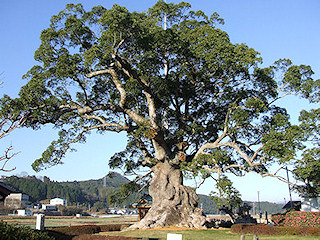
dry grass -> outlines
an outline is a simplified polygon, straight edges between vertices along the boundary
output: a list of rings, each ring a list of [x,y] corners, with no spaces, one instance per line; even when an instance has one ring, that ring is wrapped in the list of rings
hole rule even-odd
[[[98,225],[123,224],[132,224],[138,220],[137,216],[114,216],[105,218],[85,217],[78,218],[74,217],[54,216],[45,216],[45,227],[61,227],[65,226]],[[35,229],[36,221],[36,216],[30,217],[7,216],[0,216],[0,220],[12,224],[16,224],[28,226]]]
[[[99,235],[110,236],[121,236],[141,238],[154,238],[160,240],[167,240],[167,233],[182,234],[184,240],[207,240],[211,239],[224,240],[239,240],[241,235],[232,233],[230,230],[223,229],[205,230],[168,230],[162,229],[164,230],[140,230],[117,232],[105,232],[99,233]],[[319,240],[320,236],[277,236],[259,235],[259,240]],[[246,239],[253,239],[253,234],[246,234]]]

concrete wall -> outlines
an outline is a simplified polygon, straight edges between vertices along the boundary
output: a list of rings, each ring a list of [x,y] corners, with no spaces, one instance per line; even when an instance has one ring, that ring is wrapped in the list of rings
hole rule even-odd
[[[301,211],[315,212],[319,212],[320,210],[320,197],[316,198],[302,198],[301,201]]]

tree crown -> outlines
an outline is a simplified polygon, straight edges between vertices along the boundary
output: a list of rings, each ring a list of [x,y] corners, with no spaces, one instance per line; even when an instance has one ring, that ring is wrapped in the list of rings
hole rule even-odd
[[[125,150],[114,155],[109,162],[112,167],[124,167],[128,173],[140,166],[151,167],[162,161],[168,161],[173,165],[207,178],[212,172],[222,176],[227,171],[239,175],[249,171],[254,171],[262,175],[271,175],[267,169],[269,164],[275,162],[282,164],[295,158],[296,151],[303,148],[302,141],[304,133],[300,127],[291,124],[286,110],[276,105],[276,100],[288,94],[298,94],[314,102],[319,100],[319,81],[312,78],[313,73],[310,67],[304,65],[296,66],[289,60],[283,58],[271,66],[263,68],[259,67],[262,60],[258,52],[244,44],[233,44],[230,40],[228,34],[216,26],[224,22],[217,13],[207,16],[201,11],[192,11],[189,3],[169,4],[159,1],[146,12],[130,12],[125,8],[115,4],[111,10],[98,5],[87,12],[82,5],[68,4],[66,9],[52,17],[50,27],[42,31],[41,44],[35,54],[35,58],[39,63],[23,77],[29,81],[21,90],[18,98],[12,99],[8,96],[3,97],[0,104],[2,117],[10,112],[26,113],[28,117],[24,124],[26,127],[39,128],[44,124],[50,123],[60,130],[59,136],[33,165],[36,170],[58,164],[74,142],[85,142],[87,134],[94,130],[100,133],[105,131],[126,132],[128,137],[128,143]],[[167,25],[166,30],[162,27],[165,17]]]

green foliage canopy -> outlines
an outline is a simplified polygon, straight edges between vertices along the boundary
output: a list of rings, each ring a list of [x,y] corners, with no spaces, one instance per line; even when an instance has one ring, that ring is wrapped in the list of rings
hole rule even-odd
[[[312,78],[313,73],[310,67],[304,65],[296,66],[289,60],[283,58],[270,67],[260,68],[261,58],[258,52],[244,44],[233,44],[230,40],[228,34],[217,27],[224,22],[217,13],[207,16],[201,11],[192,11],[189,3],[168,4],[160,0],[146,12],[130,12],[125,8],[115,4],[111,10],[98,5],[87,12],[81,4],[68,4],[66,9],[52,17],[50,26],[41,33],[41,44],[35,54],[35,58],[39,63],[23,77],[29,82],[21,88],[18,98],[3,97],[0,101],[0,115],[5,116],[13,112],[29,116],[24,126],[38,129],[45,124],[53,124],[59,131],[58,137],[33,164],[34,170],[40,170],[60,163],[73,143],[85,141],[88,134],[93,131],[100,133],[106,131],[127,132],[128,142],[126,149],[110,158],[110,167],[122,167],[127,172],[132,172],[141,166],[151,167],[162,161],[168,161],[173,165],[205,178],[216,172],[220,177],[228,171],[240,176],[252,170],[264,176],[272,175],[268,172],[268,166],[276,162],[283,164],[295,158],[297,150],[303,149],[304,132],[301,127],[292,125],[285,109],[277,105],[277,100],[288,94],[297,94],[314,102],[319,100],[319,81]],[[168,20],[166,30],[162,26],[165,15]],[[185,141],[187,147],[179,147]]]
[[[320,130],[320,109],[312,109],[309,111],[302,111],[299,119],[301,123],[300,126],[303,130],[305,134],[305,141],[311,146],[303,152],[301,158],[295,162],[294,174],[296,178],[304,183],[303,185],[298,185],[297,188],[298,191],[307,197],[315,197],[319,196],[320,192],[320,147],[320,140],[319,136]]]
[[[232,209],[236,209],[238,206],[239,208],[242,203],[241,196],[238,190],[237,190],[232,186],[232,182],[226,177],[224,176],[217,181],[217,186],[218,192],[211,191],[210,195],[213,200],[218,208],[222,207],[228,207]]]

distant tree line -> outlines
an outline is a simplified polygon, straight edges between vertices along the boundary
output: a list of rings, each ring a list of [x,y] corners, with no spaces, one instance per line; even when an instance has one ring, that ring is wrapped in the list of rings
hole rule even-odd
[[[62,183],[52,181],[48,178],[44,176],[44,181],[39,179],[34,176],[30,176],[22,178],[15,176],[4,178],[4,182],[17,190],[27,194],[32,198],[32,200],[37,202],[42,200],[55,198],[56,197],[64,198],[69,202],[78,202],[83,203],[87,201],[85,195],[79,186],[75,185],[73,186],[69,186]]]
[[[62,182],[51,181],[46,175],[42,180],[34,176],[26,176],[24,177],[12,176],[4,178],[3,182],[9,185],[18,191],[28,194],[34,202],[38,202],[42,200],[58,197],[66,199],[69,204],[90,204],[91,206],[97,203],[101,206],[106,206],[110,205],[108,202],[109,196],[117,192],[122,184],[129,183],[128,179],[116,173],[112,173],[104,178],[93,180],[84,181]],[[111,206],[128,206],[136,202],[140,198],[141,194],[140,193],[136,193],[131,196],[120,203],[111,204]]]
[[[210,196],[199,194],[199,207],[202,208],[204,213],[207,214],[223,214],[216,205],[215,203]],[[264,202],[260,202],[260,212],[264,214],[266,212],[269,214],[273,214],[281,212],[283,212],[282,208],[283,204],[269,202],[263,201]],[[259,214],[259,204],[256,202],[246,201],[242,202],[245,203],[252,207],[250,214]],[[237,209],[235,207],[234,211],[235,213]]]
[[[137,193],[132,194],[127,198],[125,200],[114,203],[109,203],[110,196],[114,196],[119,190],[122,184],[129,183],[128,179],[117,173],[112,173],[104,178],[93,180],[84,181],[62,182],[51,181],[48,177],[44,177],[42,180],[34,176],[19,177],[13,176],[4,178],[3,181],[17,190],[27,194],[31,197],[33,201],[38,202],[42,200],[58,197],[65,198],[68,202],[68,204],[80,204],[90,206],[98,210],[102,209],[109,206],[112,207],[127,207],[138,201],[143,193]],[[210,196],[203,195],[199,195],[199,207],[201,207],[206,214],[217,214],[221,213],[216,205]],[[260,202],[260,210],[263,214],[266,210],[269,214],[281,212],[282,205],[268,202]],[[258,203],[246,202],[253,207],[252,212],[258,214]]]

